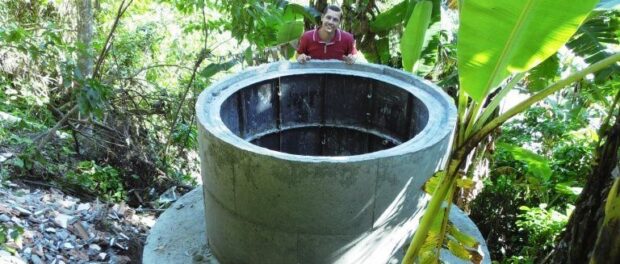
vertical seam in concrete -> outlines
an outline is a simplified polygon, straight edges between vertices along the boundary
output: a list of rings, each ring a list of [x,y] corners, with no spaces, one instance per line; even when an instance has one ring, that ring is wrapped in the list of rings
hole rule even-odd
[[[238,113],[240,137],[245,140],[245,131],[246,123],[245,125],[246,117],[244,102],[244,92],[243,90],[238,92],[237,96],[238,108]]]
[[[378,158],[375,162],[375,168],[376,166],[375,173],[375,183],[373,197],[372,215],[372,219],[371,224],[369,229],[371,230],[375,227],[374,226],[376,219],[376,209],[378,188],[379,174],[379,160]]]
[[[375,98],[374,94],[375,90],[374,85],[375,80],[369,81],[369,85],[370,101],[369,107],[367,111],[368,115],[366,121],[367,119],[366,129],[370,128],[372,124],[372,111],[374,110],[375,104]],[[367,136],[367,152],[371,152],[375,151],[372,147],[372,138],[371,136]]]
[[[325,124],[325,119],[326,119],[325,115],[326,111],[325,109],[326,105],[325,101],[326,97],[326,80],[325,75],[321,75],[320,78],[319,96],[321,101],[320,114],[320,118],[319,135],[321,136],[321,140],[318,142],[320,149],[320,153],[318,153],[322,156],[324,155],[325,151],[326,144],[322,143],[326,141],[326,133],[324,128]]]
[[[412,119],[413,119],[413,106],[414,104],[413,95],[407,92],[405,92],[409,95],[407,96],[406,111],[406,119],[405,121],[407,125],[406,126],[404,133],[402,134],[401,143],[402,143],[406,142],[408,138],[413,138],[411,137],[412,131],[416,129],[411,127],[415,124]]]
[[[274,82],[274,109],[277,133],[278,149],[277,151],[281,151],[281,146],[282,138],[281,140],[282,135],[281,130],[281,105],[280,90],[280,86],[281,78],[277,78]]]

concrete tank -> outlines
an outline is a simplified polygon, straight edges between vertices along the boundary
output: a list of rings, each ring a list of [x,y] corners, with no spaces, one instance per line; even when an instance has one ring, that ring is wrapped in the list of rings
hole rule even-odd
[[[249,69],[211,86],[200,95],[197,104],[201,167],[206,222],[209,246],[220,263],[386,263],[397,258],[418,223],[421,212],[428,199],[421,189],[424,182],[444,164],[456,120],[456,110],[451,98],[434,85],[403,71],[379,65],[367,64],[347,65],[339,61],[314,61],[304,64],[280,62]]]

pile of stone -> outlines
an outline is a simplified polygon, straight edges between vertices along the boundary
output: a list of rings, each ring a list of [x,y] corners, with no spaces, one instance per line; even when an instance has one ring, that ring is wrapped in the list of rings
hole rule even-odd
[[[0,232],[4,232],[7,240],[0,248],[0,263],[45,263],[59,264],[64,263],[91,263],[95,262],[116,263],[140,263],[142,247],[150,227],[155,223],[155,216],[141,213],[137,214],[135,210],[123,204],[115,204],[103,203],[97,200],[93,202],[82,202],[77,198],[66,195],[55,189],[46,190],[25,188],[14,184],[6,182],[0,185]],[[11,234],[19,236],[15,239],[11,239]]]

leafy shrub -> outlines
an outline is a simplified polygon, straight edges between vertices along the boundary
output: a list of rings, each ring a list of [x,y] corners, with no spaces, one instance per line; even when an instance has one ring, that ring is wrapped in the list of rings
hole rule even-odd
[[[93,161],[81,161],[75,170],[68,173],[67,178],[71,180],[106,200],[118,202],[117,201],[125,200],[126,196],[122,181],[117,170],[109,165],[102,167],[98,165]]]
[[[24,233],[24,229],[22,227],[18,226],[10,227],[3,224],[0,224],[0,249],[2,249],[12,253],[15,254],[16,252],[15,250],[5,245],[8,242],[12,240],[14,241],[18,241],[23,233]]]
[[[574,207],[570,206],[564,213],[559,212],[551,208],[547,208],[547,204],[541,204],[537,207],[521,206],[519,209],[523,212],[519,216],[519,220],[515,221],[517,226],[528,234],[528,246],[524,247],[523,252],[529,255],[536,255],[537,252],[549,250],[554,246],[554,241],[566,225]]]

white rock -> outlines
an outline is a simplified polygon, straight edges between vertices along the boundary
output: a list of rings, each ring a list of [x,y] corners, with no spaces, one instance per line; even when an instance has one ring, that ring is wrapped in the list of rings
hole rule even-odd
[[[90,205],[89,203],[82,203],[78,205],[77,210],[78,211],[89,210],[91,206]]]
[[[71,243],[67,242],[63,244],[63,248],[67,249],[71,249],[75,248]]]
[[[73,217],[63,214],[58,214],[54,219],[54,223],[61,227],[66,229],[68,225],[71,221]]]
[[[100,251],[101,251],[101,247],[99,245],[95,244],[91,244],[87,246],[89,247],[88,248],[93,250]]]
[[[11,221],[15,223],[20,225],[22,224],[22,220],[20,218],[13,216],[11,219]]]
[[[45,213],[50,209],[46,208],[43,208],[45,209],[38,210],[34,212],[34,215],[37,216],[41,215]]]
[[[60,202],[61,206],[65,208],[71,208],[77,203],[74,201],[68,200],[64,200]]]
[[[7,264],[27,264],[21,258],[13,256],[8,252],[3,250],[0,250],[0,263]]]
[[[0,214],[0,223],[5,222],[7,222],[11,220],[11,218],[5,214]]]
[[[42,264],[44,263],[39,256],[35,255],[32,255],[31,260],[33,264]]]
[[[106,253],[99,253],[98,256],[98,260],[103,261],[106,259],[107,255]]]
[[[20,214],[27,215],[31,215],[32,213],[31,211],[25,208],[18,206],[13,206],[14,209],[20,212]]]
[[[95,244],[90,244],[88,247],[88,255],[92,256],[95,255],[99,254],[101,251],[101,247],[99,245]]]

